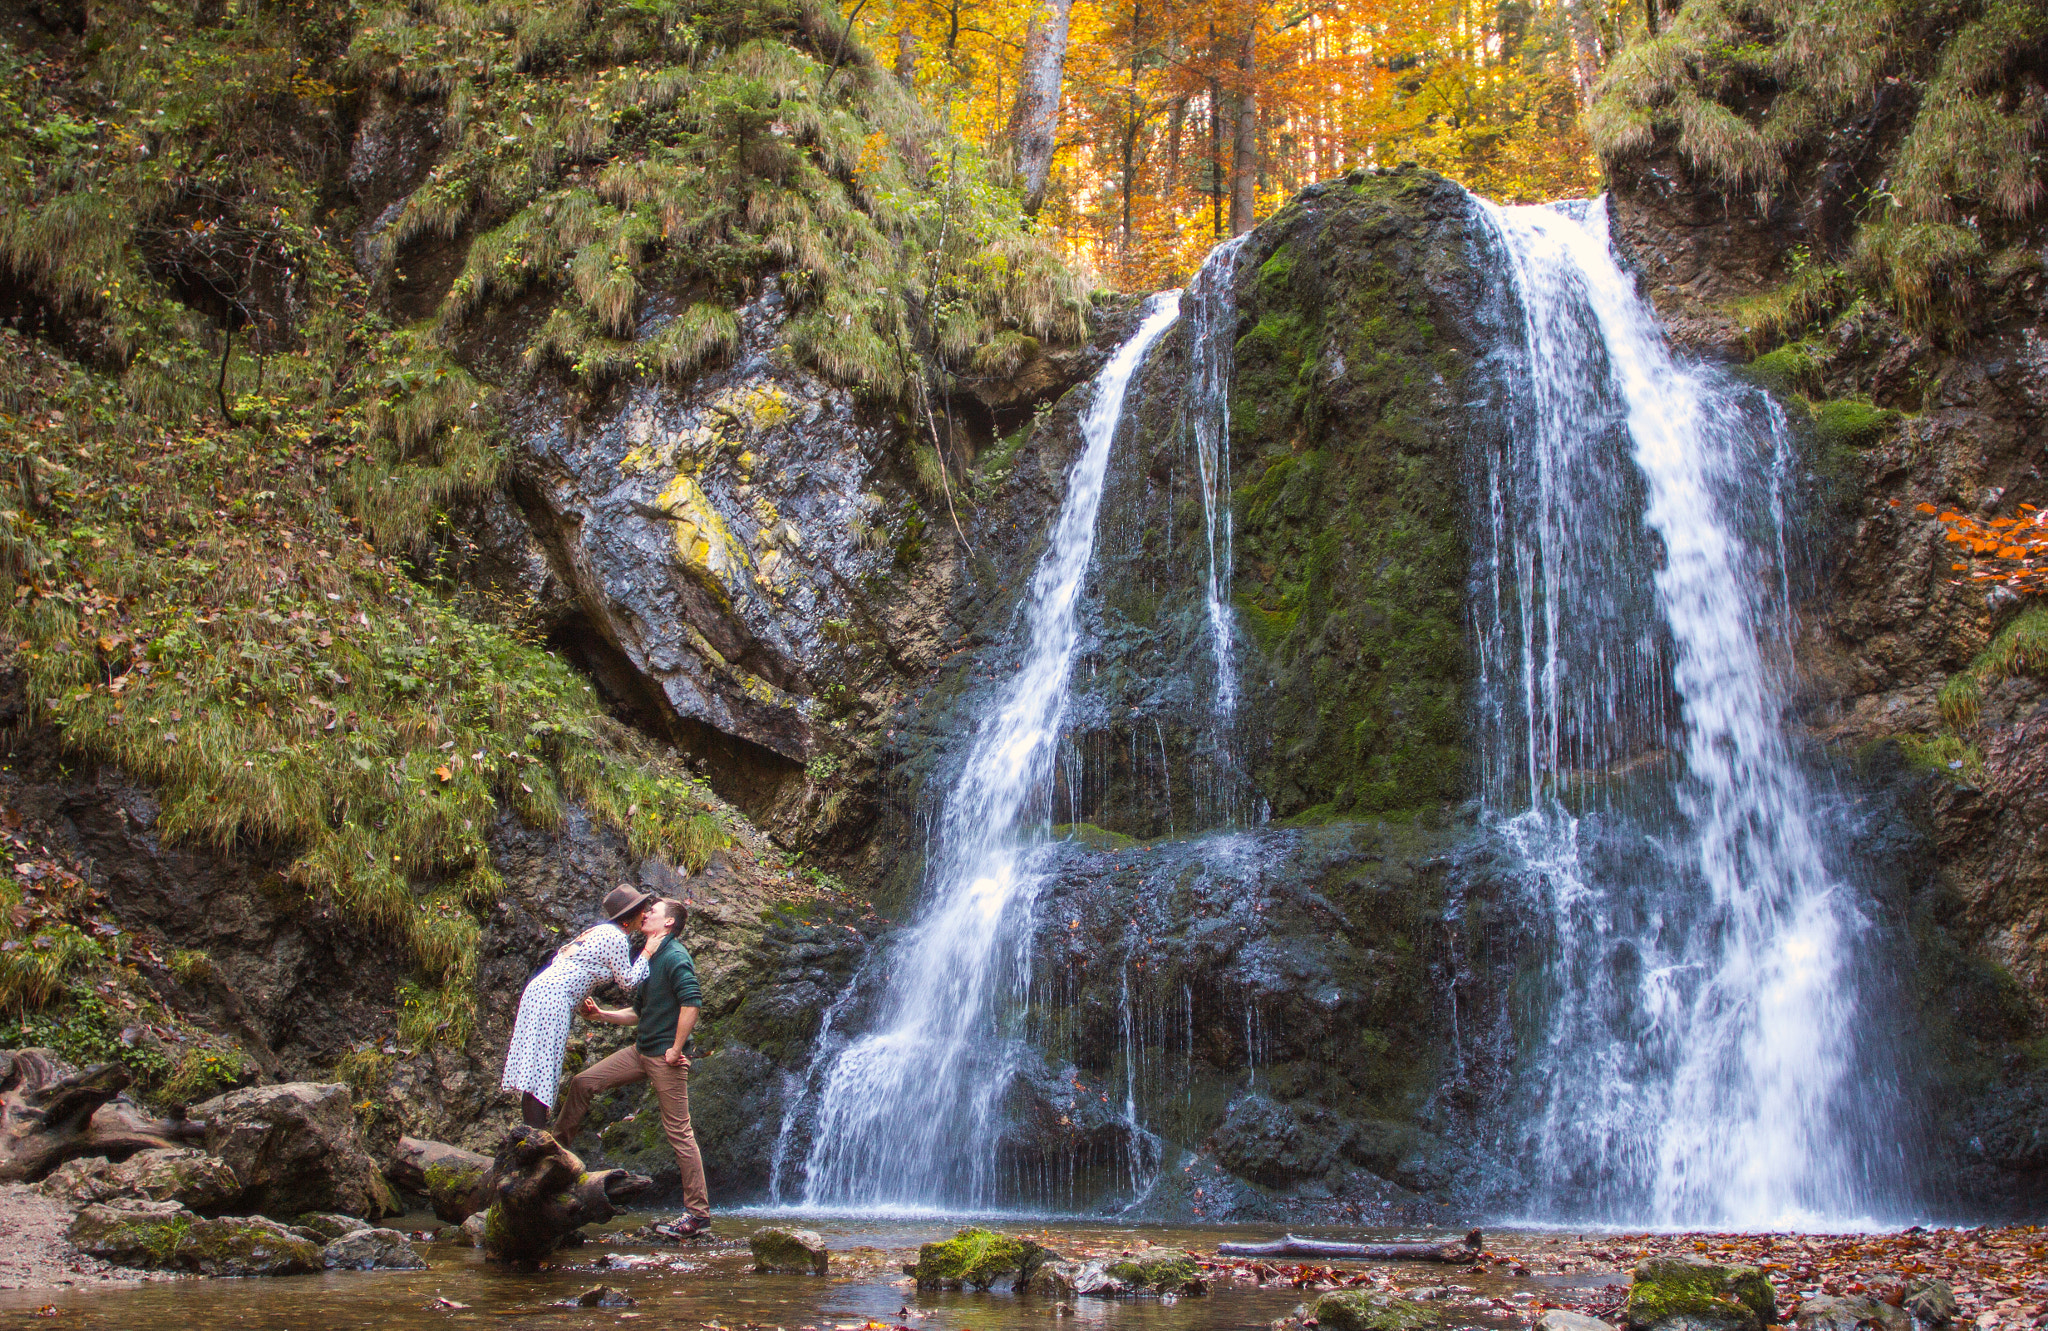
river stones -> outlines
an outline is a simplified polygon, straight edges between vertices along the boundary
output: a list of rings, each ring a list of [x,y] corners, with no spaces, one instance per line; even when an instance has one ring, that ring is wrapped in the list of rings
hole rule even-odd
[[[1754,1266],[1728,1266],[1682,1258],[1658,1257],[1637,1263],[1624,1311],[1627,1325],[1639,1331],[1757,1331],[1777,1321],[1775,1292],[1767,1279]]]
[[[369,1223],[359,1218],[332,1213],[306,1213],[298,1217],[294,1228],[308,1230],[319,1235],[323,1242],[330,1243],[347,1235],[373,1228]]]
[[[74,1220],[66,1237],[83,1253],[124,1266],[142,1269],[175,1270],[218,1276],[264,1276],[306,1273],[321,1270],[321,1245],[301,1233],[262,1217],[201,1218],[174,1203],[132,1202],[121,1205],[99,1203],[86,1206]]]
[[[1065,1300],[1079,1296],[1116,1297],[1130,1292],[1123,1282],[1111,1275],[1101,1261],[1083,1262],[1067,1259],[1045,1261],[1033,1274],[1027,1285],[1028,1292],[1042,1297]]]
[[[427,1265],[403,1234],[393,1229],[363,1226],[328,1242],[320,1254],[321,1265],[327,1269],[370,1270],[424,1270]]]
[[[1129,1293],[1178,1294],[1198,1294],[1207,1290],[1193,1256],[1182,1248],[1148,1247],[1107,1263],[1107,1273],[1123,1284]]]
[[[1000,1283],[1018,1291],[1026,1288],[1038,1268],[1058,1255],[1030,1240],[1001,1235],[985,1229],[970,1227],[959,1230],[952,1239],[923,1244],[916,1264],[905,1268],[921,1289],[989,1289]]]
[[[1321,1296],[1314,1306],[1313,1315],[1318,1325],[1326,1331],[1424,1331],[1438,1327],[1445,1319],[1444,1314],[1426,1304],[1361,1289],[1331,1291]]]
[[[192,1148],[157,1148],[144,1150],[118,1163],[101,1156],[67,1161],[37,1186],[45,1195],[76,1205],[128,1198],[176,1202],[195,1209],[209,1209],[231,1203],[242,1191],[233,1169],[218,1158]]]
[[[1947,1327],[1958,1316],[1959,1306],[1949,1281],[1935,1277],[1917,1276],[1908,1280],[1904,1287],[1903,1306],[1921,1326],[1929,1328]]]
[[[828,1270],[829,1254],[822,1237],[814,1231],[800,1229],[771,1228],[756,1232],[748,1242],[758,1272],[770,1273],[826,1275]]]

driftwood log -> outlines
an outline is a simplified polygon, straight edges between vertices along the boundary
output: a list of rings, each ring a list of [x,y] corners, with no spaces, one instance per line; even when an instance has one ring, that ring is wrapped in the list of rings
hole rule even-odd
[[[1387,1244],[1359,1244],[1298,1238],[1290,1235],[1283,1239],[1260,1244],[1222,1243],[1217,1246],[1218,1255],[1235,1257],[1421,1261],[1447,1263],[1469,1263],[1477,1258],[1483,1246],[1482,1232],[1474,1229],[1458,1244],[1397,1243]]]
[[[119,1161],[145,1149],[183,1147],[206,1136],[203,1121],[155,1119],[123,1093],[133,1078],[120,1064],[105,1064],[77,1073],[46,1049],[0,1051],[0,1183],[37,1182],[70,1159],[99,1156]]]
[[[544,1130],[522,1127],[511,1132],[477,1188],[486,1206],[481,1246],[487,1259],[507,1265],[533,1266],[554,1252],[566,1236],[583,1225],[603,1223],[652,1186],[652,1179],[620,1169],[588,1172],[579,1158]]]

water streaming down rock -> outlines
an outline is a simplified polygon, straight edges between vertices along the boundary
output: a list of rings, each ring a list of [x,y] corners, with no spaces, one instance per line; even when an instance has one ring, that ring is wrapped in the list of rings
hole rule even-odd
[[[1775,1225],[1863,1217],[1898,1197],[1904,1104],[1860,989],[1873,931],[1785,729],[1791,619],[1785,533],[1790,447],[1782,416],[1763,395],[1675,357],[1610,251],[1601,204],[1541,208],[1485,208],[1509,257],[1527,344],[1511,444],[1482,465],[1474,538],[1481,781],[1491,829],[1548,924],[1531,1011],[1541,1030],[1517,1055],[1517,1107],[1537,1208],[1559,1217],[1674,1224]]]
[[[1217,247],[1203,264],[1186,295],[1190,363],[1182,410],[1194,452],[1203,505],[1207,563],[1204,590],[1215,676],[1205,740],[1210,767],[1210,825],[1244,822],[1246,797],[1242,760],[1234,737],[1239,688],[1231,588],[1234,576],[1233,506],[1231,492],[1229,395],[1237,319],[1235,290],[1237,256],[1251,233],[1247,232]]]
[[[1083,448],[1069,473],[1068,492],[1020,614],[1026,646],[1021,666],[980,718],[965,764],[937,816],[923,918],[892,946],[887,987],[872,1027],[837,1052],[818,1075],[813,1143],[804,1167],[802,1200],[807,1206],[880,1205],[986,1208],[1007,1202],[995,1152],[1004,1100],[1024,1050],[1017,1030],[1026,989],[1038,876],[1034,862],[1048,818],[1049,776],[1067,697],[1077,635],[1075,610],[1094,547],[1097,516],[1110,449],[1122,418],[1126,390],[1150,348],[1178,317],[1179,292],[1153,297],[1137,330],[1101,370],[1083,426]]]

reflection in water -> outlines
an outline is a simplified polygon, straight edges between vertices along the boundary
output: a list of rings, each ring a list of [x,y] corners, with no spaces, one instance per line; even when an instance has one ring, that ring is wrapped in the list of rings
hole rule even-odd
[[[720,1217],[716,1240],[679,1249],[595,1242],[560,1254],[563,1265],[535,1275],[491,1269],[473,1251],[446,1244],[419,1244],[431,1269],[245,1280],[180,1280],[110,1288],[0,1292],[0,1321],[13,1322],[46,1303],[60,1310],[52,1325],[142,1331],[353,1331],[412,1331],[514,1326],[542,1331],[582,1331],[633,1325],[822,1328],[875,1321],[929,1331],[1045,1331],[1055,1307],[1049,1300],[1003,1293],[916,1291],[900,1271],[919,1243],[947,1236],[960,1222],[945,1218],[878,1224],[820,1222],[814,1218]],[[1186,1299],[1078,1300],[1057,1325],[1103,1331],[1207,1331],[1269,1324],[1315,1295],[1278,1283],[1265,1287],[1234,1286]],[[1058,1227],[996,1223],[991,1228],[1025,1234],[1062,1253],[1114,1251],[1149,1243],[1211,1251],[1219,1241],[1275,1238],[1274,1230]],[[821,1232],[834,1251],[833,1277],[756,1275],[747,1248],[747,1234],[770,1223],[798,1224]],[[632,1309],[552,1307],[602,1282],[638,1301]],[[1496,1309],[1474,1308],[1460,1318],[1479,1325],[1514,1322]],[[1438,1279],[1437,1270],[1410,1267],[1418,1283]],[[645,1217],[629,1217],[613,1228],[636,1227]],[[437,1299],[467,1305],[459,1310],[437,1305]],[[415,1216],[409,1225],[432,1224],[431,1217]]]

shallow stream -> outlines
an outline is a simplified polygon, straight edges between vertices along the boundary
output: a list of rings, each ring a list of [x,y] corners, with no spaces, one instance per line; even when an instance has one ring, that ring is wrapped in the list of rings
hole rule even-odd
[[[951,1235],[961,1222],[951,1219],[860,1221],[798,1216],[721,1216],[710,1239],[659,1247],[629,1235],[650,1217],[627,1216],[540,1273],[512,1273],[488,1267],[474,1251],[441,1241],[416,1244],[431,1269],[240,1280],[187,1279],[61,1290],[0,1292],[0,1325],[29,1325],[37,1308],[55,1307],[56,1317],[33,1325],[157,1331],[351,1331],[355,1328],[450,1331],[510,1325],[542,1331],[581,1331],[634,1325],[844,1331],[876,1325],[924,1331],[1041,1331],[1061,1327],[1099,1331],[1207,1331],[1211,1328],[1264,1328],[1318,1297],[1286,1280],[1215,1280],[1208,1295],[1176,1299],[1074,1300],[1065,1314],[1054,1301],[1009,1293],[917,1291],[900,1269],[921,1243]],[[1332,1263],[1339,1271],[1377,1269],[1409,1297],[1444,1285],[1455,1326],[1498,1328],[1527,1325],[1534,1301],[1611,1283],[1610,1273],[1524,1278],[1424,1263]],[[1113,1226],[1068,1220],[991,1220],[987,1227],[1031,1237],[1066,1256],[1098,1256],[1154,1243],[1212,1254],[1219,1241],[1260,1242],[1281,1236],[1277,1230],[1239,1227],[1188,1229]],[[747,1246],[749,1234],[772,1223],[816,1229],[833,1249],[833,1273],[826,1278],[755,1274]],[[602,1283],[636,1300],[632,1308],[558,1307]],[[1312,1231],[1318,1236],[1363,1241],[1449,1237],[1435,1233],[1348,1229]],[[1533,1253],[1564,1237],[1523,1234],[1487,1240],[1496,1253]],[[409,1230],[432,1227],[434,1218],[419,1214],[388,1223]]]

